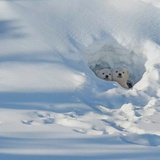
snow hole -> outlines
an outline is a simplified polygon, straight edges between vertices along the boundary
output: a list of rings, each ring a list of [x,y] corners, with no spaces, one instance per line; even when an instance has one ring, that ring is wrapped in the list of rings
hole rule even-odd
[[[123,67],[127,69],[129,71],[130,75],[128,80],[132,85],[133,86],[141,79],[146,70],[145,66],[146,60],[147,62],[147,57],[138,51],[132,50],[127,49],[121,45],[116,43],[112,41],[113,42],[108,42],[103,44],[101,43],[90,47],[86,52],[86,56],[87,62],[91,70],[96,74],[96,70],[99,70],[104,68],[108,68]]]

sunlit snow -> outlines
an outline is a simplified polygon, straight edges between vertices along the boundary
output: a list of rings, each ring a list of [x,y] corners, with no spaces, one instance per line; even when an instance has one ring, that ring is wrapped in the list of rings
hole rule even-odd
[[[25,158],[37,160],[56,159],[81,159],[102,160],[119,159],[158,160],[160,156],[160,75],[160,2],[156,0],[85,0],[29,0],[25,1],[19,0],[1,0],[0,3],[0,159],[23,159]],[[112,67],[122,66],[127,68],[130,74],[129,80],[133,83],[133,88],[129,89],[125,89],[117,83],[112,81],[108,82],[97,77],[94,70],[96,65],[100,65],[104,67]]]

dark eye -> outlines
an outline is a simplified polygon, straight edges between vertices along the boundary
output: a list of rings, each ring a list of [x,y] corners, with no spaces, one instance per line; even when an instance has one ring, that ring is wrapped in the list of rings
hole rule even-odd
[[[102,73],[103,75],[105,74],[103,73]]]
[[[109,75],[111,75],[110,73]]]
[[[125,73],[124,71],[123,74]]]
[[[118,73],[118,71],[115,72]]]

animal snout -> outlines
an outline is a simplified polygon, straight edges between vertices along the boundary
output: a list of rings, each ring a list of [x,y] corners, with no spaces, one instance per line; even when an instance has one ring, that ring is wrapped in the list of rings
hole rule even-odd
[[[107,75],[104,77],[109,78],[109,76]]]
[[[120,73],[117,75],[121,77],[123,75]]]

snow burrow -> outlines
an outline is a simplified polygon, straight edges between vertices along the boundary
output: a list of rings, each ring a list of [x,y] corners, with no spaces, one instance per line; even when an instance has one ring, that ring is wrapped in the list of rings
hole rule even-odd
[[[130,73],[129,81],[134,85],[141,79],[143,75],[146,71],[145,64],[147,60],[147,58],[143,53],[139,53],[141,52],[136,50],[130,50],[124,47],[114,40],[113,39],[109,39],[108,41],[98,43],[93,45],[87,50],[86,55],[87,62],[91,70],[95,73],[96,71],[97,70],[105,68],[123,67],[127,68]]]

